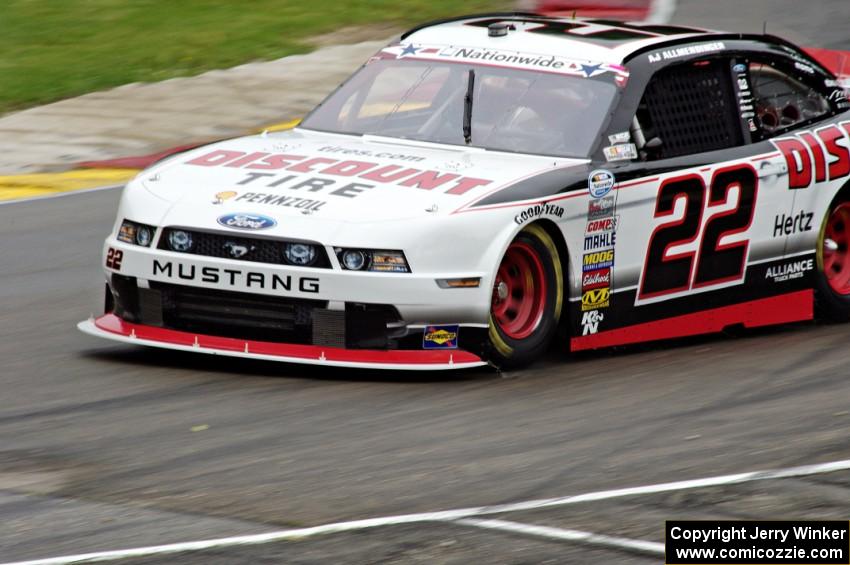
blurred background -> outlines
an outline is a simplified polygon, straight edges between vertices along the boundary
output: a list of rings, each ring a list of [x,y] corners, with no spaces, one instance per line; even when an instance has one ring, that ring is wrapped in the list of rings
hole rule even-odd
[[[527,10],[556,15],[656,21],[667,20],[700,23],[734,31],[760,31],[766,21],[770,32],[790,35],[792,40],[816,40],[824,47],[848,47],[847,34],[831,25],[821,29],[821,24],[846,15],[845,0],[817,0],[810,15],[801,3],[790,0],[663,0],[527,0],[513,1],[471,0],[456,2],[449,0],[357,1],[319,0],[304,2],[285,0],[256,0],[251,2],[204,0],[174,2],[167,0],[4,0],[0,23],[0,114],[127,83],[157,81],[260,60],[268,60],[312,50],[319,46],[385,38],[412,25],[440,17],[488,11]]]

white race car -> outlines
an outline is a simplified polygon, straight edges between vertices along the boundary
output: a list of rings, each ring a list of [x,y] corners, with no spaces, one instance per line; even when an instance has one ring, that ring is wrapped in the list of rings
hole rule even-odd
[[[815,290],[828,315],[846,318],[850,308],[850,204],[844,187],[850,175],[849,104],[834,75],[791,44],[770,36],[711,33],[698,29],[552,18],[527,14],[493,14],[448,20],[415,28],[379,52],[291,131],[228,140],[173,156],[144,171],[126,186],[113,230],[105,242],[106,314],[78,325],[86,333],[135,344],[251,358],[352,367],[427,369],[523,365],[540,356],[555,340],[575,350],[813,318]]]

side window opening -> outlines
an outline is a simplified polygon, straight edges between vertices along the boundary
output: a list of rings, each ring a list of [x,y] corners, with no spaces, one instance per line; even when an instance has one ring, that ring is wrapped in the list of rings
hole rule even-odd
[[[728,62],[724,59],[712,59],[678,65],[659,71],[651,80],[640,103],[632,128],[632,133],[638,144],[643,145],[642,158],[649,160],[668,158],[733,147],[744,143],[739,114],[732,86]]]
[[[802,124],[818,120],[832,111],[826,98],[818,91],[773,65],[761,62],[750,62],[749,67],[750,79],[753,92],[753,99],[757,121],[763,138],[769,138]]]

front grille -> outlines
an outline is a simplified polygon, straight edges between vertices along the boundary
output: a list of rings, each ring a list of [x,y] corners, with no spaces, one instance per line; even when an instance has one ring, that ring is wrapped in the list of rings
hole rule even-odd
[[[201,288],[151,281],[148,288],[138,287],[136,279],[113,274],[109,285],[111,297],[107,302],[107,309],[127,321],[193,333],[251,340],[360,349],[396,349],[407,334],[404,328],[388,329],[388,324],[396,324],[401,321],[398,310],[391,305],[346,303],[344,310],[327,310],[328,301],[289,298]]]
[[[307,266],[315,268],[330,268],[330,263],[323,246],[314,242],[299,242],[274,239],[241,237],[227,234],[180,229],[191,234],[193,243],[190,249],[181,253],[231,259],[232,260],[295,266]],[[284,254],[284,248],[287,243],[310,243],[316,247],[316,257],[314,263],[310,265],[293,265],[286,260]],[[169,234],[179,228],[165,228],[159,240],[158,249],[173,251],[168,244]],[[247,249],[247,253],[241,256],[235,256],[230,252],[235,246]]]
[[[162,311],[162,323],[165,327],[178,330],[245,339],[305,344],[310,344],[313,310],[326,307],[327,301],[284,298],[228,291],[222,291],[152,282],[150,287],[159,293]]]

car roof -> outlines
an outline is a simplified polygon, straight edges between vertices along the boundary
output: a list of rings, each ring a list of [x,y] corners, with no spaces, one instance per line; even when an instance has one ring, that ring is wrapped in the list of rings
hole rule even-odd
[[[632,54],[659,44],[691,43],[695,41],[709,41],[716,37],[729,36],[720,32],[690,27],[623,22],[595,19],[552,17],[530,13],[512,12],[473,15],[431,22],[412,29],[401,36],[402,41],[417,44],[486,48],[543,54],[622,65]],[[497,23],[507,23],[512,27],[505,36],[493,37],[488,36],[488,26]]]

